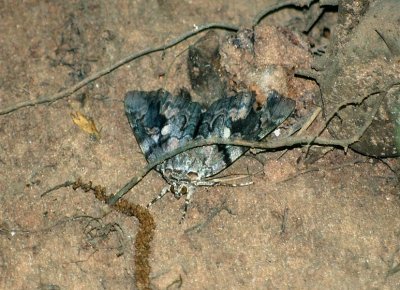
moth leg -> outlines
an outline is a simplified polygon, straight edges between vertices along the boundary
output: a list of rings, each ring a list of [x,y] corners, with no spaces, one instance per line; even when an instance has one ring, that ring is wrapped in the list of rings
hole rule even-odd
[[[249,182],[235,183],[219,183],[217,184],[221,186],[232,187],[241,187],[248,186],[253,184],[253,181],[247,181]]]
[[[196,186],[213,186],[217,184],[218,182],[219,181],[209,180],[200,180],[202,181],[198,181],[194,184],[196,184]]]
[[[161,191],[158,196],[153,199],[149,204],[148,202],[147,208],[148,208],[153,204],[163,197],[164,195],[170,191],[171,191],[171,185],[167,185],[169,186],[165,186]]]
[[[194,192],[195,191],[191,188],[190,188],[186,196],[185,201],[184,209],[180,223],[182,223],[186,216],[188,209],[189,203],[190,205],[191,198]]]
[[[219,179],[214,179],[209,181],[205,181],[197,182],[196,185],[199,186],[215,186],[213,185],[232,187],[239,187],[248,186],[253,184],[253,181],[249,181],[238,183],[229,183],[227,182],[232,180],[227,179],[225,180],[222,178],[217,178]],[[237,179],[239,178],[234,178]]]

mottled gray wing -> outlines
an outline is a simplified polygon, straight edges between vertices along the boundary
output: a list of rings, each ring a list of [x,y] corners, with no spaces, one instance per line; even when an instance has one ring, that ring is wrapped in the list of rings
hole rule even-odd
[[[147,160],[152,161],[166,153],[183,145],[194,138],[194,135],[200,122],[201,112],[201,107],[197,102],[192,102],[190,96],[187,92],[182,90],[177,96],[172,96],[169,92],[162,90],[156,91],[132,91],[127,93],[125,99],[125,111],[131,127],[136,138]]]
[[[232,97],[220,99],[213,103],[203,115],[200,121],[201,123],[195,138],[198,139],[207,139],[212,137],[223,138],[235,138],[252,141],[259,141],[273,131],[279,125],[291,114],[295,107],[295,102],[290,99],[282,97],[273,90],[268,96],[267,100],[261,108],[257,108],[254,96],[249,93],[240,93]],[[204,167],[208,169],[205,177],[209,177],[218,173],[231,164],[249,149],[245,147],[228,145],[214,145],[207,148],[197,148],[193,149],[201,155],[202,152],[208,152],[202,155],[204,159],[203,163]]]

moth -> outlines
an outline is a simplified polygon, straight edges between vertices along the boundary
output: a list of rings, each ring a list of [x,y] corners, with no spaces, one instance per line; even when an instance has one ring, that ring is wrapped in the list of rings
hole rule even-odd
[[[274,91],[270,92],[264,104],[258,104],[254,95],[249,92],[240,92],[233,96],[220,98],[215,101],[207,108],[205,106],[191,100],[191,95],[183,89],[178,95],[173,95],[166,91],[161,89],[156,91],[131,91],[126,94],[125,101],[125,111],[130,125],[138,143],[148,162],[153,161],[193,140],[207,139],[212,137],[253,141],[259,141],[269,134],[291,114],[295,107],[295,101],[283,97]],[[250,148],[231,145],[221,145],[217,144],[194,148],[173,156],[157,166],[156,170],[161,173],[168,185],[161,190],[160,194],[149,203],[148,208],[170,191],[178,200],[181,196],[186,195],[182,221],[185,217],[189,204],[197,186],[210,186],[216,184],[211,178],[225,169],[234,162]]]

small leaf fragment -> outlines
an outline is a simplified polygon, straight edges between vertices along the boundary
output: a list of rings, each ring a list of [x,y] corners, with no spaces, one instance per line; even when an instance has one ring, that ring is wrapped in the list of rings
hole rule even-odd
[[[74,112],[76,113],[71,113],[71,116],[73,121],[79,128],[87,133],[96,140],[100,138],[100,133],[97,128],[92,118],[88,117],[87,117],[78,111]]]

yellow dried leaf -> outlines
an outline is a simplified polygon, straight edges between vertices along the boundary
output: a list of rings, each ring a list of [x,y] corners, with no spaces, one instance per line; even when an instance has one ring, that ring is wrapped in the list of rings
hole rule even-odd
[[[81,129],[95,138],[98,139],[100,138],[100,134],[93,120],[89,117],[87,117],[78,111],[74,112],[76,113],[71,113],[71,116],[74,123]]]

